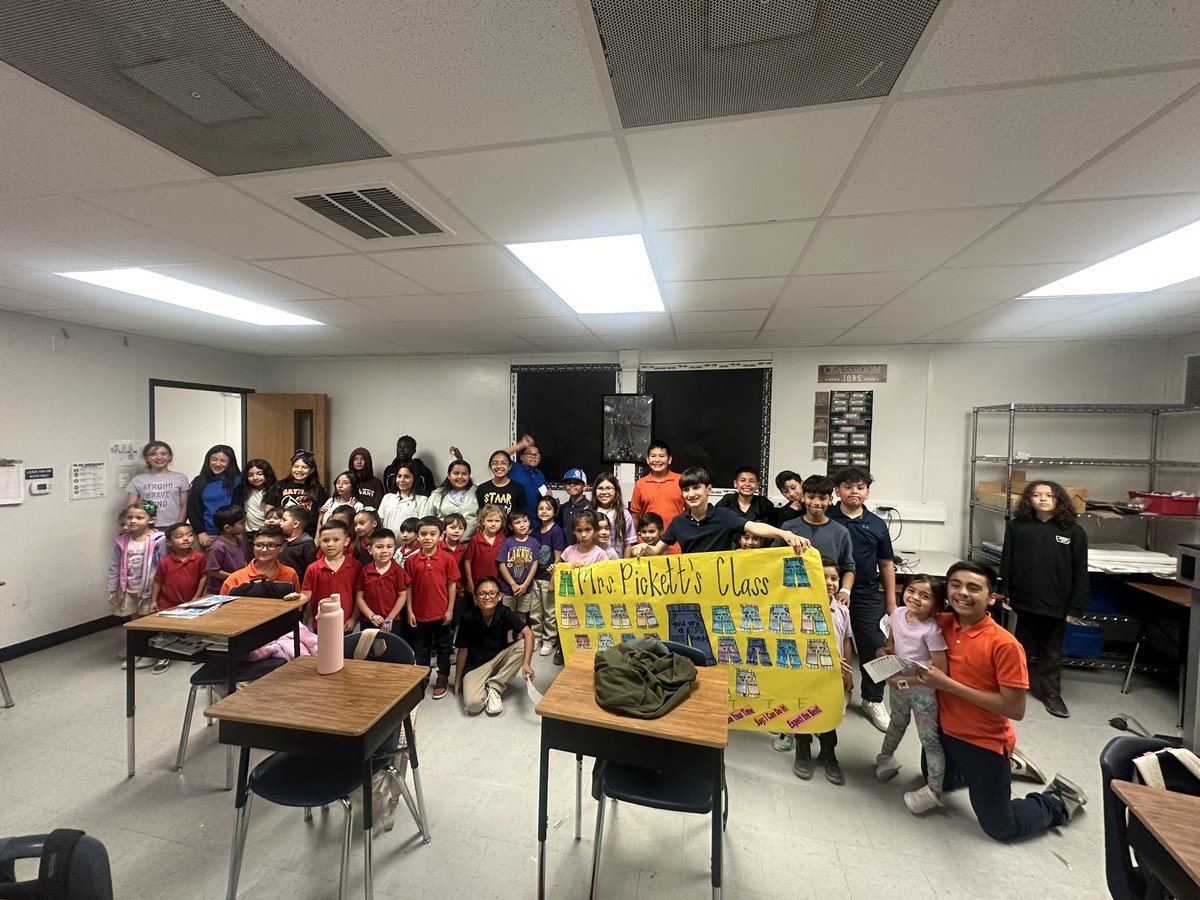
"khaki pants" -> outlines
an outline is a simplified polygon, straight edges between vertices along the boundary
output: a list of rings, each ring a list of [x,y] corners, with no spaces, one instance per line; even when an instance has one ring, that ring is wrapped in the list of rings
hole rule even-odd
[[[558,629],[552,580],[539,580],[535,578],[530,587],[529,624],[535,639],[553,643],[557,637]]]
[[[486,689],[492,687],[502,694],[514,676],[521,671],[524,654],[524,642],[519,639],[489,661],[466,673],[463,678],[462,699],[466,712],[474,714],[483,710],[486,700]]]

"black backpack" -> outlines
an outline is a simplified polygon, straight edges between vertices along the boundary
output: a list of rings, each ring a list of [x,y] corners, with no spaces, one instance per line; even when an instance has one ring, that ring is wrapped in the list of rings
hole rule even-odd
[[[106,849],[100,841],[74,829],[57,829],[47,835],[0,838],[0,899],[5,900],[112,900],[113,895],[110,866]],[[15,876],[15,860],[40,857],[37,880],[17,882]]]

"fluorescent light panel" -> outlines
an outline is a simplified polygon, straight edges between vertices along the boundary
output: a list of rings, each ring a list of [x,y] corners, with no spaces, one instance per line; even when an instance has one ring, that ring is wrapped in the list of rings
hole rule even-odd
[[[218,291],[141,268],[120,268],[104,270],[55,273],[61,276],[217,316],[261,326],[290,325],[319,325],[323,323]]]
[[[1144,293],[1200,276],[1200,221],[1181,228],[1022,295],[1021,299],[1052,297]]]
[[[510,244],[506,247],[552,291],[579,314],[650,312],[663,312],[664,306],[650,263],[643,238],[640,234],[518,244]]]

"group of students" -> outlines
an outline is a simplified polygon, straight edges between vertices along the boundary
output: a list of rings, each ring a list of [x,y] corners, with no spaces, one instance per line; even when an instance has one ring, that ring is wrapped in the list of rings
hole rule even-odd
[[[1011,720],[1022,718],[1029,688],[1057,716],[1067,715],[1060,688],[1062,624],[1082,614],[1086,600],[1086,540],[1065,490],[1051,481],[1028,485],[1007,528],[1001,572],[1007,602],[1020,613],[1015,639],[989,613],[999,595],[995,572],[969,560],[953,565],[945,577],[910,577],[897,604],[896,573],[887,523],[866,507],[873,478],[864,468],[846,468],[833,477],[781,472],[775,482],[787,502],[777,509],[759,492],[758,472],[739,468],[731,493],[710,504],[711,478],[702,467],[674,473],[669,445],[655,440],[646,453],[648,474],[637,481],[627,509],[615,474],[603,473],[591,483],[578,467],[563,474],[567,499],[559,504],[536,467],[541,455],[529,436],[489,457],[490,480],[475,486],[469,465],[457,451],[440,486],[415,455],[415,441],[405,435],[381,481],[365,448],[354,449],[330,496],[317,479],[312,453],[296,451],[288,479],[278,481],[266,460],[250,460],[243,479],[231,447],[212,447],[202,472],[192,483],[170,470],[171,449],[157,440],[143,450],[149,473],[132,479],[109,574],[109,591],[116,614],[137,616],[259,579],[290,584],[289,597],[313,606],[321,597],[340,596],[347,633],[362,625],[400,632],[412,643],[419,665],[436,665],[433,699],[450,691],[451,655],[456,648],[453,689],[470,713],[500,714],[504,689],[519,671],[530,678],[534,651],[562,663],[550,577],[556,565],[583,566],[615,558],[777,546],[820,551],[847,699],[855,683],[849,658],[858,650],[861,712],[884,736],[876,762],[876,776],[887,781],[901,768],[894,757],[911,717],[921,740],[924,784],[903,798],[914,815],[939,807],[945,790],[965,785],[983,831],[997,840],[1013,840],[1065,822],[1087,801],[1079,787],[1057,775],[1043,792],[1012,800],[1011,773],[1028,765],[1017,753]],[[890,680],[889,702],[861,663],[890,652],[923,665]],[[794,752],[793,772],[803,780],[813,777],[811,735],[779,734],[774,748]],[[832,784],[846,781],[836,756],[837,731],[817,735],[820,751],[815,761]],[[512,453],[524,471],[514,479]]]

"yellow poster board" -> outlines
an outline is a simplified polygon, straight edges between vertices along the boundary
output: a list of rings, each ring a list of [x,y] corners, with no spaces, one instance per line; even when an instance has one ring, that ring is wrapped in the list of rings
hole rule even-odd
[[[578,568],[560,564],[555,571],[556,610],[564,656],[568,658],[578,649],[600,651],[636,637],[650,636],[683,643],[705,652],[711,662],[728,672],[731,728],[767,732],[821,733],[834,729],[842,719],[844,707],[839,653],[818,551],[810,549],[800,557],[787,547],[766,549],[662,556],[615,560]]]

